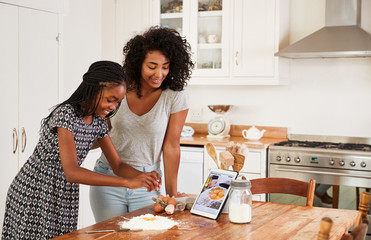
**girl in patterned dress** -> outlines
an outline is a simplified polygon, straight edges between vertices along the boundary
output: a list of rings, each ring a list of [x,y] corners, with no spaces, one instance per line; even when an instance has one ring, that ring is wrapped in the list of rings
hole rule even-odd
[[[149,191],[158,190],[161,180],[160,176],[155,171],[143,173],[124,163],[120,158],[110,139],[108,127],[106,119],[114,115],[126,93],[127,87],[127,80],[120,64],[108,61],[100,61],[92,64],[87,73],[83,77],[83,81],[70,98],[55,107],[50,114],[42,122],[40,133],[40,138],[33,153],[20,170],[10,186],[7,196],[4,223],[2,231],[2,239],[6,240],[23,239],[49,239],[76,230],[77,226],[79,202],[79,183],[90,185],[125,187],[133,189],[144,187]],[[116,176],[103,175],[80,167],[88,152],[96,141],[98,142]]]

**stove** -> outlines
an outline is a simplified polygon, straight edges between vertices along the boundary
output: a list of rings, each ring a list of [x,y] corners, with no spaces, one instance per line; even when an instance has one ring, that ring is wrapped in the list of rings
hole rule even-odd
[[[300,178],[300,174],[305,174],[304,180],[309,180],[309,177],[314,178],[319,183],[354,186],[371,188],[371,139],[365,138],[336,137],[326,136],[299,135],[290,135],[289,140],[275,144],[269,147],[268,161],[269,163],[269,176],[290,177]]]
[[[309,166],[331,168],[356,170],[365,171],[371,171],[371,145],[363,144],[341,143],[320,142],[314,141],[297,141],[291,140],[276,144],[270,147],[270,163],[284,164],[300,166]]]

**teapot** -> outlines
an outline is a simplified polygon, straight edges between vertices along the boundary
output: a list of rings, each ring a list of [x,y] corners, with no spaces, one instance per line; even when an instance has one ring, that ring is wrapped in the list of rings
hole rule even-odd
[[[266,131],[264,128],[262,131],[260,131],[254,126],[251,127],[251,128],[247,130],[245,128],[242,132],[242,136],[246,139],[251,140],[259,140],[263,135]]]

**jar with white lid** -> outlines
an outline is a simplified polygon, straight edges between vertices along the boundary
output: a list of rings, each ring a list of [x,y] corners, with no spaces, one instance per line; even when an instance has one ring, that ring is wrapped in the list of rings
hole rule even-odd
[[[251,184],[249,180],[240,179],[236,179],[231,182],[231,189],[228,200],[229,200],[229,218],[230,222],[237,223],[250,223],[252,216],[251,206],[252,208],[252,201]]]

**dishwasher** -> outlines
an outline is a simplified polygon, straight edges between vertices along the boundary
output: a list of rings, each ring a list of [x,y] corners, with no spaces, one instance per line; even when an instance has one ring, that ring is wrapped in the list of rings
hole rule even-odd
[[[203,146],[194,145],[181,145],[180,149],[181,151],[180,163],[178,173],[178,192],[182,192],[190,194],[199,194],[203,185],[203,164],[204,150]],[[164,195],[165,191],[165,185],[164,176],[163,177],[161,191]],[[161,168],[163,175],[164,175],[163,166],[163,162],[162,160]]]

